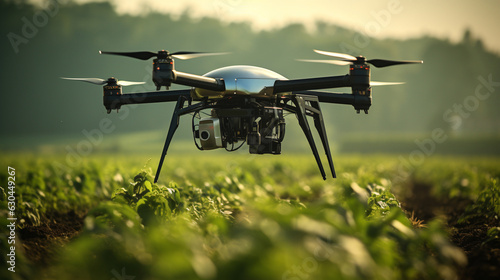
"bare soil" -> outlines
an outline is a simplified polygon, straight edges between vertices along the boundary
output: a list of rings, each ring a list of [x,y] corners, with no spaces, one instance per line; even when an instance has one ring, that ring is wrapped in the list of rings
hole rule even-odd
[[[487,238],[487,232],[490,228],[500,226],[499,221],[494,219],[478,218],[473,220],[473,222],[463,223],[458,222],[460,218],[465,212],[467,206],[475,203],[469,199],[462,199],[458,198],[448,199],[438,198],[431,194],[432,186],[417,182],[413,182],[409,185],[406,193],[398,197],[404,209],[408,212],[414,214],[415,218],[425,223],[432,219],[439,218],[447,223],[450,240],[464,251],[468,260],[467,266],[460,269],[460,280],[480,279],[484,280],[489,279],[500,279],[500,243],[493,244],[484,242]]]
[[[37,265],[45,265],[50,264],[53,259],[57,254],[69,241],[77,236],[81,231],[86,213],[76,213],[72,211],[70,212],[56,215],[48,219],[39,226],[26,227],[18,231],[22,242],[25,255],[28,260]]]

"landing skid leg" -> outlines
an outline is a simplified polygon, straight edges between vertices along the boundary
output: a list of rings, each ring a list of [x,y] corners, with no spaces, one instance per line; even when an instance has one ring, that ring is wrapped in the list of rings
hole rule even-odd
[[[277,100],[277,106],[281,107],[286,110],[295,114],[297,117],[299,124],[303,131],[307,139],[315,158],[320,171],[324,179],[326,179],[326,175],[322,164],[307,120],[307,116],[312,116],[314,119],[314,123],[322,142],[333,178],[336,178],[336,175],[331,154],[331,151],[329,147],[327,136],[322,114],[320,108],[318,98],[315,96],[292,94],[284,96]],[[287,103],[291,100],[294,106]]]
[[[306,117],[306,107],[304,98],[301,96],[295,96],[295,98],[292,98],[292,102],[295,104],[296,108],[295,112],[298,119],[299,124],[301,127],[308,141],[313,153],[322,176],[325,181],[326,179],[326,175],[316,146]]]
[[[155,177],[154,182],[157,183],[159,176],[163,163],[165,157],[170,144],[172,140],[174,134],[179,125],[179,120],[180,118],[179,111],[183,108],[185,100],[183,97],[179,97],[179,98],[175,106],[175,109],[173,114],[172,117],[169,129],[162,153]]]
[[[328,161],[329,165],[333,178],[336,178],[336,173],[334,167],[330,149],[328,142],[326,131],[321,111],[319,106],[319,102],[317,100],[315,101],[311,101],[311,105],[313,108],[317,110],[317,112],[313,115],[315,126],[321,139]]]

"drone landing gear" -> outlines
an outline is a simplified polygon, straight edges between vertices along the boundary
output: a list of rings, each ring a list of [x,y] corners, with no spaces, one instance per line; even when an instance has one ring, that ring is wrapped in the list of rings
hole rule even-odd
[[[323,178],[326,179],[326,175],[313,137],[307,119],[308,115],[313,117],[315,126],[321,139],[333,178],[336,178],[336,175],[331,154],[330,148],[329,148],[327,136],[321,111],[319,106],[319,102],[317,96],[297,95],[288,95],[282,99],[283,104],[280,104],[283,108],[295,114],[313,152],[314,156]],[[287,101],[291,101],[295,106],[288,105]]]
[[[280,154],[280,144],[283,139],[285,126],[282,109],[295,114],[311,148],[318,166],[323,178],[326,179],[326,174],[321,161],[309,124],[307,120],[307,116],[313,117],[315,126],[322,142],[333,178],[336,177],[323,119],[317,96],[292,94],[280,97],[272,108],[269,100],[259,101],[263,103],[254,103],[259,106],[255,108],[245,108],[247,115],[234,115],[233,110],[225,108],[223,104],[207,102],[207,100],[191,105],[189,97],[185,96],[180,96],[177,100],[157,170],[154,182],[158,181],[159,175],[170,144],[179,124],[180,117],[186,114],[195,113],[205,109],[216,108],[219,114],[218,118],[229,118],[237,123],[230,131],[239,132],[238,140],[246,140],[250,146],[250,153],[267,154]],[[264,125],[259,129],[253,129],[248,122],[256,124],[253,118],[257,118]],[[217,125],[227,141],[229,136],[234,137],[233,133],[228,133],[228,128],[221,129],[221,126]],[[207,131],[198,132],[201,140],[203,133],[210,135]],[[209,149],[216,148],[220,145],[214,147],[210,146]],[[187,100],[189,105],[184,107]],[[229,122],[229,120],[224,120],[224,122]],[[222,145],[224,148],[227,143]],[[193,133],[197,132],[193,129]],[[276,131],[273,135],[272,131]]]
[[[193,112],[200,110],[204,106],[201,102],[184,108],[184,104],[187,99],[188,98],[184,96],[180,96],[177,101],[171,121],[167,136],[162,153],[155,177],[154,182],[157,183],[159,176],[166,154],[175,132],[179,125],[180,116]]]

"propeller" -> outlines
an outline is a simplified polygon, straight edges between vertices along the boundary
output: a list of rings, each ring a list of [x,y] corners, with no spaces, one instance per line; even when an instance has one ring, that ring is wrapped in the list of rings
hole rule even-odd
[[[69,80],[80,81],[86,82],[98,85],[102,85],[112,83],[116,83],[121,86],[129,86],[134,85],[143,84],[146,82],[142,82],[122,81],[118,81],[114,78],[110,78],[106,80],[105,79],[95,78],[73,78],[61,77],[61,79]]]
[[[318,50],[314,50],[316,53],[329,56],[340,58],[342,58],[346,60],[356,60],[356,57],[355,57],[351,55],[339,53],[324,51]]]
[[[370,86],[379,86],[394,85],[398,85],[405,84],[405,82],[382,82],[374,81],[370,81]]]
[[[369,63],[376,67],[380,68],[389,66],[405,64],[420,64],[424,62],[422,60],[418,60],[400,61],[396,60],[374,59],[366,60],[366,58],[362,56],[355,57],[351,55],[347,54],[338,53],[318,50],[314,50],[316,53],[337,58],[342,60],[306,60],[302,59],[298,61],[324,63],[339,65],[343,65],[360,64]]]
[[[144,51],[136,52],[113,52],[99,51],[100,54],[106,54],[126,56],[134,58],[143,60],[147,60],[153,57],[162,58],[164,59],[173,57],[184,60],[201,57],[205,56],[220,55],[229,54],[227,53],[219,53],[197,52],[182,51],[178,52],[170,53],[164,50],[157,52]]]
[[[353,63],[349,61],[335,60],[319,60],[301,59],[297,59],[297,61],[307,62],[318,63],[332,64],[337,65],[349,65]]]

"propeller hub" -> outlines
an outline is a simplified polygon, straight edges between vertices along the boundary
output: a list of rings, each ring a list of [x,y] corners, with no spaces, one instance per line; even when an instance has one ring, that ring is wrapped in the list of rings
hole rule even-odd
[[[355,64],[365,64],[366,62],[366,58],[363,56],[358,56],[357,58],[356,56],[356,61],[352,62]]]
[[[168,51],[162,50],[160,51],[158,51],[158,53],[157,58],[160,59],[166,59],[171,57],[171,55]]]
[[[112,87],[116,87],[120,85],[117,84],[117,80],[113,77],[109,78],[108,79],[106,82],[105,86]]]

